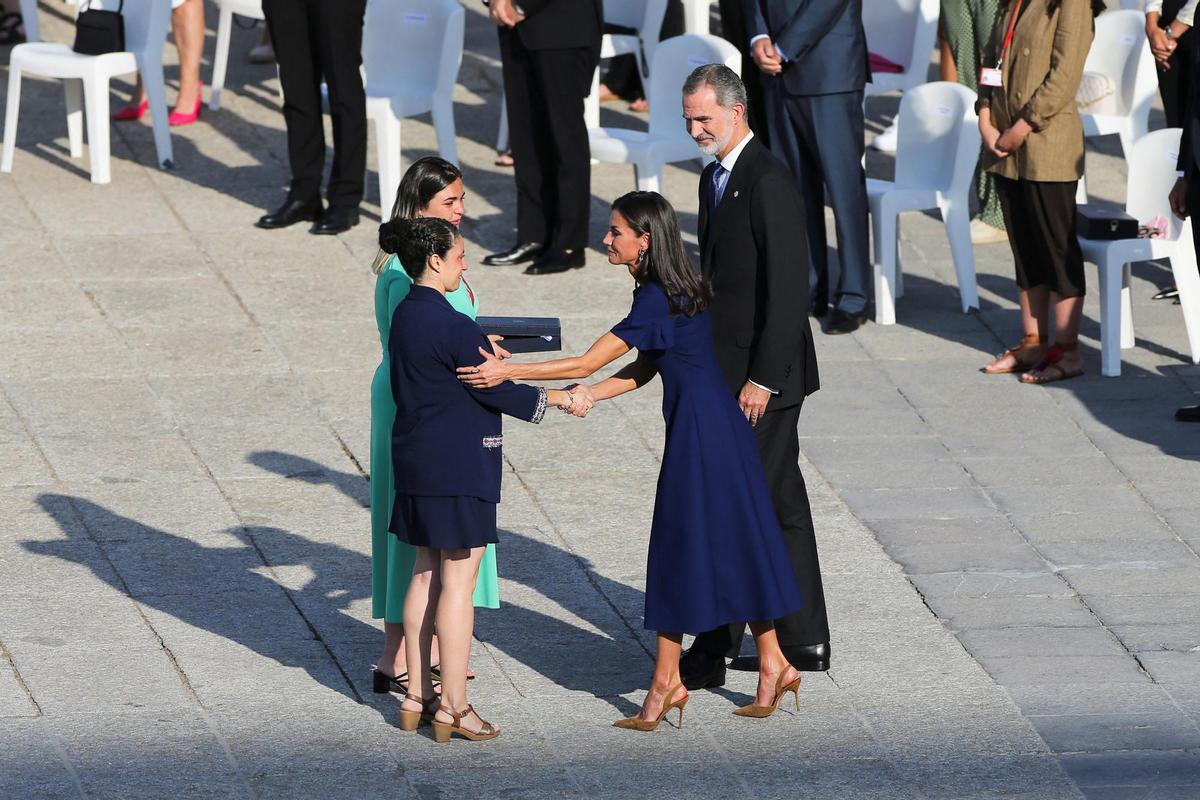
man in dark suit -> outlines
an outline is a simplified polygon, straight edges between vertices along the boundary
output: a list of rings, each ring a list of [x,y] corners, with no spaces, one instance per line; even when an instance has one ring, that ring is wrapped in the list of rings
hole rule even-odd
[[[1200,226],[1196,219],[1200,214],[1200,47],[1192,46],[1190,53],[1190,60],[1186,67],[1191,73],[1190,87],[1191,95],[1185,104],[1180,150],[1177,165],[1178,179],[1170,194],[1170,204],[1174,213],[1181,219],[1193,218],[1192,232],[1199,265],[1200,261]],[[1200,422],[1200,404],[1178,408],[1174,419],[1183,422]]]
[[[590,148],[583,107],[599,57],[602,20],[602,0],[490,0],[490,16],[499,27],[499,37],[517,194],[517,244],[508,250],[486,256],[482,262],[491,265],[511,265],[534,261],[524,272],[533,275],[557,273],[584,266],[590,202]]]
[[[864,148],[863,90],[870,76],[862,17],[862,0],[745,0],[747,29],[753,58],[764,75],[764,92],[773,151],[789,165],[801,188],[807,214],[813,314],[819,318],[829,314],[825,330],[829,334],[850,333],[866,321],[872,292],[873,270],[868,251],[868,205],[862,161]],[[824,214],[826,192],[834,213],[841,270],[835,287],[830,287]]]
[[[741,78],[746,89],[749,105],[747,112],[749,126],[757,138],[769,147],[769,134],[762,87],[763,77],[754,62],[750,51],[749,38],[746,33],[744,0],[720,0],[718,4],[722,36],[737,47],[742,56]]]
[[[804,398],[819,387],[816,357],[807,317],[797,310],[806,308],[808,295],[803,202],[786,167],[752,134],[746,121],[746,90],[736,73],[723,65],[712,64],[696,68],[683,86],[683,109],[688,131],[704,153],[718,159],[703,171],[700,183],[699,235],[702,270],[714,290],[709,310],[717,359],[729,386],[754,430],[777,513],[806,606],[800,611],[775,621],[780,645],[788,660],[800,670],[826,670],[829,665],[829,631],[812,520],[805,483],[799,467],[798,422]],[[724,657],[737,657],[745,625],[733,625],[699,635],[680,664],[684,682],[688,689],[722,685],[725,675]]]
[[[256,224],[261,228],[282,228],[303,221],[316,222],[310,230],[315,234],[336,234],[350,229],[359,222],[359,208],[363,195],[366,164],[367,130],[365,91],[360,73],[363,21],[367,0],[263,0],[263,9],[274,46],[284,98],[284,114],[292,179],[286,201],[276,210],[263,216]],[[321,187],[325,155],[321,86],[323,80],[327,87],[333,134],[334,154],[327,194],[328,208],[321,208]]]

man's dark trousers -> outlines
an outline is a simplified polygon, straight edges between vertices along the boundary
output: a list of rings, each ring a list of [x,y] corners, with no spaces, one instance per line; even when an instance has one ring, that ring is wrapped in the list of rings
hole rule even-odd
[[[500,28],[499,37],[517,195],[518,243],[544,243],[550,252],[587,249],[591,167],[589,139],[584,116],[584,100],[590,90],[592,75],[598,60],[598,50],[591,47],[530,49],[516,30]]]
[[[334,154],[330,180],[326,195],[329,206],[357,208],[363,198],[367,145],[367,126],[364,88],[360,72],[363,24],[366,0],[262,0],[277,60],[284,97],[284,113],[292,178],[289,199],[317,202],[320,197],[325,155],[322,109],[321,82],[327,85],[332,126]]]

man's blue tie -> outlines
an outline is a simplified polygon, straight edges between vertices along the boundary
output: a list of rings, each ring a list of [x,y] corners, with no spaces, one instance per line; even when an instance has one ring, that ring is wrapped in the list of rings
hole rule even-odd
[[[714,212],[721,200],[722,194],[722,181],[727,171],[718,161],[711,175],[711,197],[712,209]]]

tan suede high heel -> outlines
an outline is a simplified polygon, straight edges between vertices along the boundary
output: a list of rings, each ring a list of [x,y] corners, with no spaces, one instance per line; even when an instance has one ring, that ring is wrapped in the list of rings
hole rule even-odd
[[[652,721],[645,720],[635,715],[613,722],[613,727],[647,732],[655,730],[664,717],[673,709],[678,708],[679,712],[678,728],[682,727],[684,709],[690,696],[685,694],[681,699],[673,700],[677,692],[684,688],[681,682],[666,693],[664,706],[657,718]]]
[[[417,695],[407,693],[404,700],[420,703],[422,707],[421,711],[408,710],[401,706],[400,713],[400,730],[409,732],[417,730],[421,722],[431,722],[434,714],[433,707],[441,701],[439,696],[435,695],[427,700]]]
[[[772,705],[765,706],[753,704],[736,709],[733,713],[738,716],[754,718],[765,718],[773,714],[778,708],[784,695],[790,691],[794,693],[797,712],[799,708],[799,702],[798,691],[802,678],[797,674],[797,677],[783,686],[783,681],[787,671],[786,667],[777,679]]]
[[[463,712],[457,712],[444,705],[439,705],[437,710],[445,713],[454,719],[452,723],[440,722],[435,716],[432,721],[436,741],[440,743],[448,742],[452,736],[456,734],[471,741],[484,741],[496,738],[500,735],[500,729],[480,717],[481,729],[478,733],[461,727],[462,719],[475,712],[470,704]]]

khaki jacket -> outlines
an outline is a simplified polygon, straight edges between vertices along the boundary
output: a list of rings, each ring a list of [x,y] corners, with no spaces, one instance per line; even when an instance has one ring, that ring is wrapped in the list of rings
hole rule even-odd
[[[1090,0],[1062,0],[1054,13],[1047,13],[1048,0],[1024,0],[1025,10],[1017,23],[1012,41],[1002,67],[1004,87],[980,87],[980,106],[990,106],[993,123],[1002,133],[1022,116],[1034,129],[1021,147],[1004,159],[998,159],[985,148],[981,163],[988,171],[1008,178],[1050,182],[1078,180],[1083,175],[1084,157],[1083,131],[1075,100],[1094,33],[1094,22]],[[1000,13],[985,66],[994,67],[1007,30],[1011,12],[1018,0],[1010,0],[1007,10]]]

